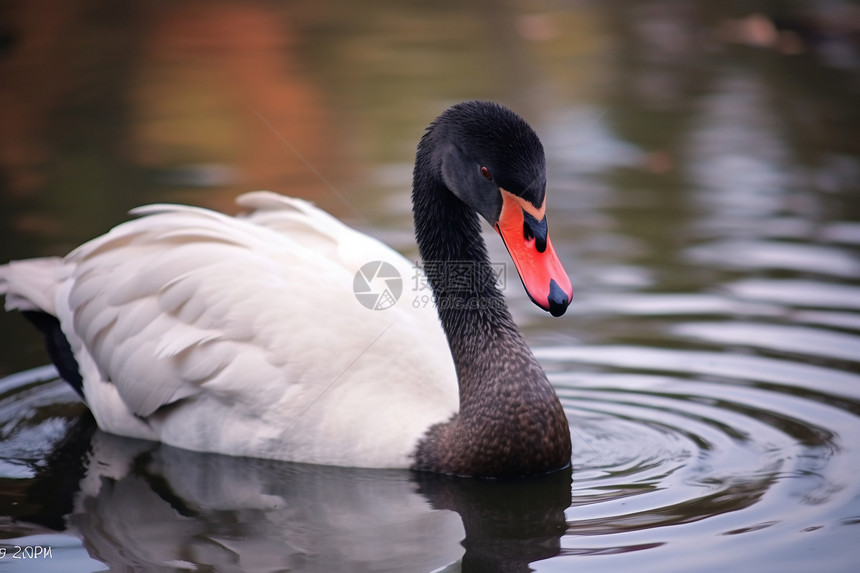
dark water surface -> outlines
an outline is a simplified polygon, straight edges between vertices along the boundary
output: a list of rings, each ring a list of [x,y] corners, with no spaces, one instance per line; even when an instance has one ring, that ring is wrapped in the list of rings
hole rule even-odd
[[[37,336],[19,316],[0,314],[0,554],[0,571],[540,571],[856,571],[860,565],[860,227],[860,11],[850,2],[788,3],[765,15],[754,2],[613,2],[430,4],[273,2],[65,3],[45,0],[6,10],[0,24],[0,260],[61,254],[123,220],[129,207],[150,202],[180,201],[233,211],[233,196],[259,187],[308,198],[360,228],[376,230],[410,257],[415,256],[408,196],[414,147],[426,123],[451,102],[474,98],[496,99],[520,112],[541,134],[549,161],[549,225],[554,243],[574,282],[575,300],[565,317],[553,320],[532,305],[511,273],[505,290],[515,316],[563,400],[574,440],[573,472],[526,480],[484,481],[229,458],[112,437],[97,431],[73,392],[53,374]],[[14,560],[15,547],[51,549],[50,559]],[[485,234],[494,260],[509,261],[500,240]]]

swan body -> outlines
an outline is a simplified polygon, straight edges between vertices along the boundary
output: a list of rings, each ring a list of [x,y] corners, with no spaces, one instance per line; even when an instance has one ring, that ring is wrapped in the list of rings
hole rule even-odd
[[[357,273],[368,262],[381,261],[393,266],[405,284],[425,280],[415,265],[379,241],[355,231],[305,201],[266,192],[247,193],[236,200],[245,211],[235,217],[189,206],[153,205],[133,210],[137,217],[59,258],[33,259],[0,266],[0,294],[6,294],[6,308],[22,311],[46,332],[49,350],[62,375],[81,393],[101,429],[111,433],[162,442],[190,450],[344,466],[405,467],[466,475],[515,475],[550,471],[570,463],[570,440],[566,419],[554,391],[516,328],[489,273],[477,273],[467,288],[452,288],[444,268],[451,261],[471,263],[478,271],[488,264],[476,212],[495,226],[508,248],[530,297],[542,308],[560,315],[570,301],[570,284],[546,235],[542,147],[530,128],[512,112],[494,104],[471,102],[452,108],[431,125],[419,146],[413,191],[417,239],[439,307],[414,305],[408,292],[389,308],[374,310],[359,303],[354,290]],[[469,143],[483,123],[500,123],[519,175],[511,176],[496,153],[479,158],[481,145]],[[490,141],[491,152],[504,145]]]
[[[135,210],[145,217],[125,223],[77,249],[65,258],[17,262],[6,270],[7,304],[28,311],[37,306],[14,294],[22,290],[15,278],[39,267],[42,283],[30,284],[27,291],[41,295],[38,308],[58,317],[84,378],[82,392],[100,427],[107,432],[162,442],[191,450],[349,466],[408,467],[408,456],[427,427],[452,417],[458,406],[457,383],[450,352],[433,308],[414,308],[406,296],[386,310],[371,310],[358,303],[352,291],[355,274],[367,261],[388,261],[408,282],[417,271],[412,263],[374,239],[349,228],[307,202],[258,191],[238,197],[239,204],[251,211],[236,218],[193,207],[156,205]]]

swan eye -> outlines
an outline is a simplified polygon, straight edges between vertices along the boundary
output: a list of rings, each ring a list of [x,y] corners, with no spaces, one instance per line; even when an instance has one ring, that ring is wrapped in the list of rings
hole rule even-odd
[[[484,176],[487,180],[492,180],[492,175],[489,170],[489,169],[485,167],[481,167],[480,171],[483,177]]]

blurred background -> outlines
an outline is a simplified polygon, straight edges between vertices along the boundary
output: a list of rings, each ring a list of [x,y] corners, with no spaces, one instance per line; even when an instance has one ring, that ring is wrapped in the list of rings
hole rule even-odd
[[[126,218],[129,208],[154,201],[186,202],[234,212],[233,198],[243,190],[268,189],[310,199],[352,223],[390,230],[395,246],[408,251],[411,245],[408,194],[415,145],[427,123],[448,105],[466,99],[493,99],[512,107],[536,127],[548,152],[552,235],[602,243],[594,249],[637,249],[643,240],[654,264],[688,243],[688,224],[754,226],[770,215],[790,234],[825,218],[860,220],[860,4],[847,1],[673,1],[459,2],[230,2],[134,2],[33,0],[0,3],[0,260],[62,254]],[[656,269],[615,264],[618,281],[649,282]],[[3,348],[0,375],[33,362]],[[610,239],[594,231],[611,223],[622,230]],[[595,205],[616,207],[609,222],[605,213],[587,213]],[[655,201],[662,209],[644,218],[642,209]],[[836,230],[859,242],[857,227]],[[4,339],[11,326],[4,315],[0,319]],[[664,277],[671,281],[689,282],[691,277]],[[576,283],[590,278],[572,271]]]
[[[571,497],[563,483],[553,519],[511,518],[540,525],[513,567],[462,570],[523,571],[541,559],[540,571],[568,571],[580,555],[596,555],[589,571],[642,567],[663,571],[715,570],[855,571],[860,499],[855,471],[860,464],[860,145],[860,2],[845,0],[688,0],[390,1],[217,1],[0,0],[0,260],[62,254],[126,219],[130,207],[153,202],[183,202],[235,213],[235,195],[264,188],[312,200],[356,228],[373,230],[409,257],[415,257],[409,194],[415,147],[426,125],[449,105],[467,99],[492,99],[509,106],[531,123],[544,142],[548,164],[548,222],[554,244],[574,283],[575,298],[565,318],[554,320],[528,302],[516,277],[508,276],[506,291],[513,313],[562,398],[575,438]],[[26,494],[40,475],[63,476],[66,466],[44,470],[49,454],[82,410],[63,383],[7,377],[0,399],[0,533],[6,538],[42,531],[6,522],[55,504],[49,494]],[[209,507],[209,480],[220,475],[224,492],[243,483],[250,470],[235,460],[206,460],[169,450],[147,455],[168,459],[191,507]],[[20,317],[0,312],[0,378],[48,362],[39,337]],[[239,512],[199,511],[195,524],[208,532],[231,528],[275,552],[284,544],[275,514],[251,517]],[[308,515],[315,515],[335,491],[349,499],[354,476],[292,468],[310,491]],[[112,550],[152,539],[117,540],[87,509],[77,514],[99,532],[80,535],[93,558],[125,566],[128,557],[108,558]],[[461,501],[462,522],[498,555],[514,534],[499,526],[504,543],[480,536],[494,530],[469,522],[470,493],[440,496]],[[356,521],[376,519],[389,491],[380,477],[380,495],[356,509]],[[165,503],[152,475],[170,482],[167,470],[150,467],[135,485]],[[121,500],[83,489],[112,515],[141,498],[136,493]],[[263,467],[260,488],[283,487],[283,467]],[[467,548],[457,519],[444,565]],[[202,477],[198,492],[184,476],[209,464],[231,468]],[[392,545],[371,534],[359,548],[383,557]],[[165,532],[184,560],[204,535],[195,533],[181,543]],[[184,532],[187,516],[170,504],[162,515]],[[500,240],[487,234],[492,260],[509,261]],[[415,494],[409,475],[396,477],[406,499]],[[541,495],[522,493],[525,508]],[[319,481],[331,480],[331,490],[317,491]],[[427,539],[420,527],[410,539]]]

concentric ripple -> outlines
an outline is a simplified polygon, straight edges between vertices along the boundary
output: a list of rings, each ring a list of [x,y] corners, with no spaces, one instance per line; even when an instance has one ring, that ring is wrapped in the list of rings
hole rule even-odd
[[[551,377],[564,403],[574,434],[574,485],[563,554],[614,555],[671,545],[676,560],[680,544],[703,542],[717,546],[741,534],[756,535],[757,542],[746,549],[751,560],[774,551],[790,570],[797,570],[794,547],[810,548],[808,542],[795,546],[799,535],[806,541],[817,531],[829,529],[826,545],[856,533],[856,516],[860,514],[856,470],[860,465],[856,437],[860,435],[860,377],[847,372],[766,357],[719,352],[660,349],[629,346],[571,347],[543,347],[535,352],[544,363],[560,371]],[[721,569],[720,551],[710,552],[707,564],[697,562],[692,552],[686,565],[698,571]],[[571,374],[587,365],[600,371]],[[735,559],[726,554],[724,567]]]

